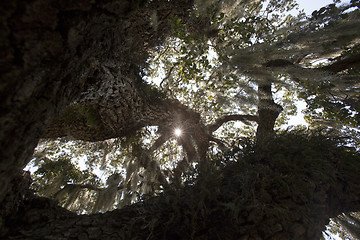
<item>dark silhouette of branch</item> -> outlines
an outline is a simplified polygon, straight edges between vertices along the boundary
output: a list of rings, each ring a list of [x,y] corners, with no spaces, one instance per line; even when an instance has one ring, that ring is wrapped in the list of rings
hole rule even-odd
[[[168,73],[164,79],[163,79],[159,85],[162,89],[164,87],[162,86],[165,80],[167,80],[171,75],[174,68],[180,64],[181,63],[178,62],[174,63],[174,64],[170,69],[168,72]]]
[[[214,137],[211,137],[210,140],[211,141],[215,142],[223,152],[227,151],[229,148],[227,143],[226,142]]]
[[[271,60],[263,64],[263,66],[268,67],[282,67],[293,66],[294,64],[288,60],[282,59],[273,59],[275,60]]]
[[[317,68],[313,68],[323,71],[327,71],[333,73],[337,73],[350,68],[351,67],[360,65],[360,54],[354,54],[350,56],[340,60],[337,60],[333,63],[329,65],[323,67]],[[292,66],[301,67],[297,65],[296,65],[290,61],[285,59],[275,59],[267,62],[262,65],[265,67],[285,67]]]
[[[215,122],[207,126],[210,133],[211,133],[217,130],[220,126],[229,121],[253,121],[257,122],[258,121],[258,117],[253,115],[239,115],[233,114],[235,115],[229,115],[218,118]]]
[[[337,61],[332,64],[319,68],[321,70],[328,71],[333,73],[337,73],[342,71],[348,69],[353,66],[360,65],[360,54],[355,54],[345,58]]]

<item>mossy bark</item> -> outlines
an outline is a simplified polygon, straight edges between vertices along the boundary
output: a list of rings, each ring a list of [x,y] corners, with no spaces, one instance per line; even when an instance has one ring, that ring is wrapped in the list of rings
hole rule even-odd
[[[111,83],[118,82],[130,77],[129,83],[137,80],[131,79],[134,75],[132,66],[144,65],[147,57],[147,51],[161,42],[169,32],[168,20],[175,15],[186,18],[192,1],[109,1],[97,1],[83,0],[79,1],[35,0],[31,1],[23,0],[3,2],[0,7],[1,32],[0,39],[1,59],[0,78],[0,143],[0,203],[7,190],[7,186],[18,170],[23,168],[27,164],[38,141],[44,134],[47,127],[55,116],[59,115],[69,104],[80,99],[85,95],[89,97],[89,91],[106,86],[110,87]],[[151,16],[157,14],[157,28],[152,27]],[[113,80],[111,71],[116,71],[117,76]],[[124,112],[129,107],[125,105]],[[124,88],[131,91],[131,88]]]

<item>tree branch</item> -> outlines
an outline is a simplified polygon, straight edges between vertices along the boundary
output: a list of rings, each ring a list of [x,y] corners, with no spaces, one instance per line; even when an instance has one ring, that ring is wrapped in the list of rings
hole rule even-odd
[[[221,151],[225,152],[226,151],[229,149],[228,144],[226,142],[214,137],[211,137],[210,140],[211,141],[215,142],[217,144]]]
[[[271,60],[263,64],[263,66],[268,67],[282,67],[293,66],[294,64],[288,60],[284,59],[273,59],[275,60]]]
[[[167,80],[171,75],[174,68],[180,64],[181,63],[178,62],[174,63],[174,64],[170,69],[168,73],[164,79],[163,79],[159,85],[162,89],[164,87],[162,86],[165,80]]]
[[[337,61],[330,65],[319,68],[320,70],[327,71],[334,73],[337,73],[342,71],[348,69],[353,66],[360,65],[360,54],[355,54],[348,57]]]
[[[323,71],[327,71],[333,73],[337,73],[342,71],[348,69],[353,66],[360,65],[360,54],[354,54],[346,58],[339,60],[338,60],[331,64],[323,67],[317,68],[313,68]],[[265,67],[279,67],[298,66],[291,62],[291,61],[284,59],[273,59],[275,60],[270,60],[262,65]]]
[[[207,126],[210,133],[214,132],[215,131],[225,123],[229,121],[253,121],[257,122],[258,121],[258,117],[253,115],[239,115],[233,114],[235,115],[229,115],[218,118],[214,123],[210,124]]]
[[[152,152],[156,150],[160,147],[172,137],[168,134],[162,134],[159,138],[158,137],[150,148],[149,147],[149,152]]]

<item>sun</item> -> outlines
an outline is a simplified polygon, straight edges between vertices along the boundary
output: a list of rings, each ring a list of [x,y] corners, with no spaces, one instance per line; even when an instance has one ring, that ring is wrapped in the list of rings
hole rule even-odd
[[[179,137],[180,135],[181,137],[182,132],[183,131],[179,128],[176,128],[174,131],[175,136]]]

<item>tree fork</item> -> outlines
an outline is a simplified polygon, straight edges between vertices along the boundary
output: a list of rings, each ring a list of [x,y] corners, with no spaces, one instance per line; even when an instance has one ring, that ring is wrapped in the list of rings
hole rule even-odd
[[[126,66],[137,65],[143,65],[146,59],[148,50],[159,44],[170,31],[168,20],[174,16],[186,18],[192,5],[192,0],[176,1],[154,1],[148,2],[118,1],[62,1],[44,0],[24,1],[19,0],[4,3],[0,5],[1,19],[5,30],[1,36],[1,47],[3,55],[0,70],[1,81],[0,92],[1,100],[0,139],[1,143],[0,148],[0,203],[7,192],[7,186],[18,170],[23,168],[28,162],[38,141],[43,135],[49,123],[71,103],[79,98],[83,92],[100,82],[116,81],[110,77],[113,66],[122,66],[123,75],[128,74]],[[156,31],[151,25],[150,16],[155,11],[158,15],[158,28],[163,31]],[[105,78],[99,79],[98,73]]]

